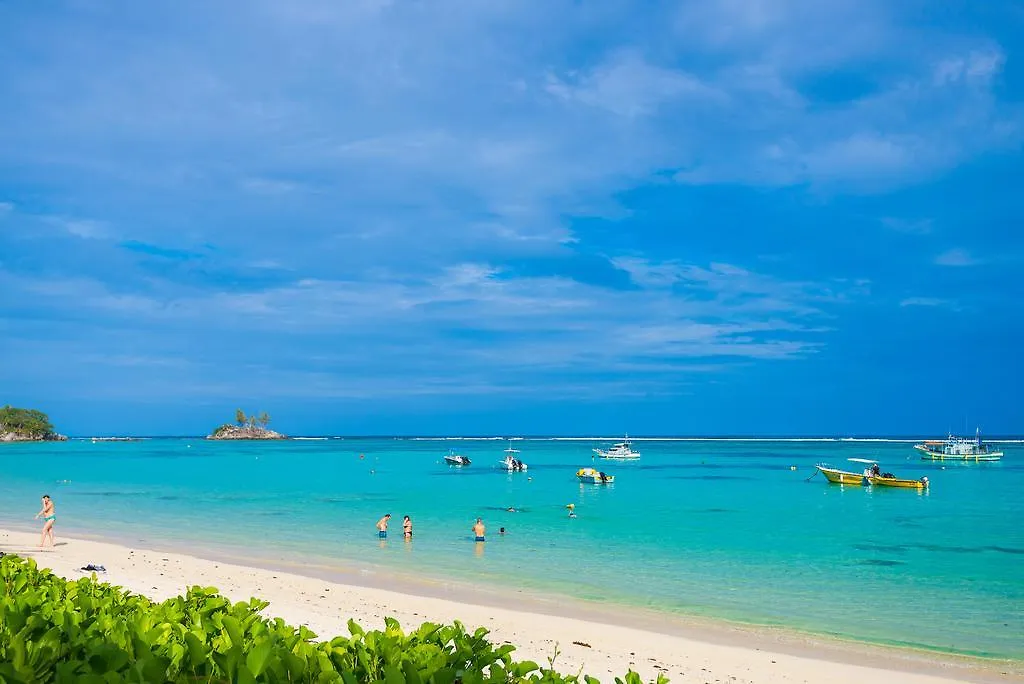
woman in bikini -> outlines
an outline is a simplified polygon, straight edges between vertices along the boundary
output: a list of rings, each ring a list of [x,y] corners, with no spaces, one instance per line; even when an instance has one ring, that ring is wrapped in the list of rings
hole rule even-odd
[[[40,548],[44,548],[47,538],[49,538],[51,547],[55,545],[53,528],[55,521],[55,507],[49,495],[42,495],[42,509],[35,516],[36,519],[42,517],[44,521],[44,526],[41,533]]]
[[[411,540],[412,536],[412,525],[410,517],[407,515],[405,515],[403,521],[403,531],[404,539],[407,541]]]

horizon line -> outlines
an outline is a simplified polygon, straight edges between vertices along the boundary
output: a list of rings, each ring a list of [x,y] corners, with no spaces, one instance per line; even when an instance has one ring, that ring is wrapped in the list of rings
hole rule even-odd
[[[547,435],[543,434],[511,436],[504,435],[452,435],[338,434],[303,434],[286,436],[289,440],[373,440],[444,441],[610,441],[627,439],[631,441],[731,441],[852,442],[912,442],[927,439],[943,439],[940,437],[917,435],[870,435],[855,437],[843,435],[656,435],[629,436],[617,435]],[[208,439],[206,434],[140,434],[66,435],[70,440],[113,439]],[[1024,435],[996,435],[983,441],[989,442],[1024,442]],[[232,440],[209,440],[214,441],[236,441]],[[258,440],[237,440],[242,441],[262,441]]]

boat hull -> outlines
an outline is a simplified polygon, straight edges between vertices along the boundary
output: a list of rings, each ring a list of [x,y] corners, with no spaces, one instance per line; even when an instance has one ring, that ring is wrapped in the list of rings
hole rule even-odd
[[[817,468],[826,478],[831,483],[855,486],[865,486],[867,483],[867,478],[861,473],[856,473],[818,465]]]
[[[963,453],[946,453],[928,448],[926,445],[918,444],[913,447],[921,452],[921,459],[933,461],[958,461],[977,462],[996,461],[1001,460],[1003,456],[1003,452]]]
[[[592,484],[612,484],[616,478],[611,475],[604,474],[591,468],[584,468],[577,471],[576,476],[581,483]]]
[[[636,460],[640,459],[640,454],[635,452],[628,455],[615,454],[595,449],[594,452],[599,458],[610,460]]]
[[[873,477],[869,477],[868,480],[872,486],[900,488],[915,489],[928,489],[928,479],[916,480],[912,480],[895,478]]]
[[[448,457],[446,455],[445,460],[448,465],[457,466],[466,466],[470,464],[470,461],[467,459],[460,459]]]

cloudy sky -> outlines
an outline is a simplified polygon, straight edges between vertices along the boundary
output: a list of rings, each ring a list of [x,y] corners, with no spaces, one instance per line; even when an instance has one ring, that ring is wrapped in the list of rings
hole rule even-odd
[[[631,3],[616,0],[253,0],[213,3],[201,0],[0,2],[0,402],[41,407],[66,433],[200,433],[242,408],[269,410],[278,428],[293,433],[903,434],[981,428],[991,433],[1024,433],[1024,278],[1024,6],[1015,1],[731,0]]]

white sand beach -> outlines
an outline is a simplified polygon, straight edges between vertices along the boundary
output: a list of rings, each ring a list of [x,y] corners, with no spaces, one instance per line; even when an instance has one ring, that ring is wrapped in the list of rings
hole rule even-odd
[[[214,586],[235,601],[256,596],[269,602],[268,616],[279,616],[294,625],[306,624],[324,639],[347,632],[346,622],[351,617],[367,628],[381,628],[385,615],[397,618],[404,628],[414,628],[424,621],[449,622],[458,619],[470,628],[487,627],[494,642],[509,642],[518,647],[514,657],[546,663],[558,646],[555,668],[565,673],[583,672],[608,682],[632,668],[649,681],[662,671],[674,682],[734,683],[738,684],[899,682],[905,684],[1024,681],[1018,663],[988,662],[798,636],[780,631],[676,620],[634,619],[629,615],[598,614],[568,605],[541,613],[527,601],[523,610],[514,609],[514,596],[504,607],[418,594],[401,584],[393,590],[336,581],[346,578],[318,577],[260,567],[251,567],[169,552],[60,536],[56,548],[39,551],[38,534],[0,529],[0,551],[33,558],[59,575],[73,579],[85,575],[79,568],[91,562],[104,565],[101,579],[158,600],[177,595],[191,585]]]

